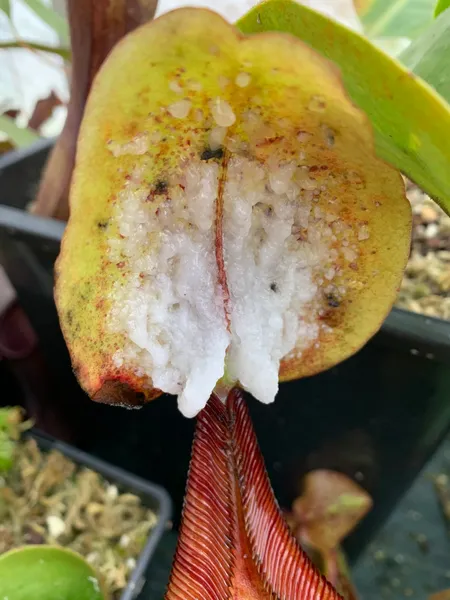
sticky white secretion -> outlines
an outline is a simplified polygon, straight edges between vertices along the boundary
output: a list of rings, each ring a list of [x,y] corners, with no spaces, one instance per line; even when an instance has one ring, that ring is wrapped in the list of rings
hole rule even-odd
[[[112,306],[109,317],[109,330],[123,336],[123,344],[114,355],[115,367],[132,369],[137,376],[146,377],[153,387],[178,396],[179,407],[184,416],[193,417],[203,408],[219,380],[225,375],[228,381],[238,382],[262,402],[272,402],[277,392],[280,361],[285,358],[299,358],[305,350],[318,343],[320,333],[331,329],[321,318],[328,310],[338,307],[347,289],[339,282],[339,272],[350,263],[355,269],[359,254],[357,242],[368,238],[369,230],[363,222],[355,233],[340,217],[332,191],[333,176],[328,177],[327,165],[307,167],[298,158],[311,133],[293,128],[290,153],[262,157],[252,154],[252,143],[256,147],[267,139],[280,140],[289,123],[266,123],[256,113],[248,110],[241,116],[247,138],[243,140],[233,126],[237,118],[228,102],[216,97],[206,109],[194,107],[192,123],[204,125],[203,146],[197,148],[189,141],[189,157],[150,183],[144,174],[152,159],[132,171],[116,200],[114,218],[119,235],[109,240],[109,260],[120,272],[110,298]],[[176,119],[186,117],[191,109],[191,101],[182,100],[168,107],[168,112]],[[346,179],[361,185],[353,171]]]

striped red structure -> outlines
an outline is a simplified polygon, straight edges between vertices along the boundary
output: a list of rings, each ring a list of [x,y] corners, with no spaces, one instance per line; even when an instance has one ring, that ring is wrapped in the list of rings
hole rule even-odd
[[[168,589],[165,600],[340,600],[340,596],[318,571],[291,535],[275,500],[242,392],[234,388],[230,393],[225,404],[214,394],[198,418],[194,441],[179,540]]]

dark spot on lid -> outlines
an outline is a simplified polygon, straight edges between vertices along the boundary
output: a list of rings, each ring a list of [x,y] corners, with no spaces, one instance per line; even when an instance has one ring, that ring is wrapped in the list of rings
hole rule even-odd
[[[324,133],[326,142],[328,146],[329,147],[333,147],[335,143],[335,132],[331,129],[330,128],[325,126],[324,129]]]
[[[273,281],[270,285],[270,287],[271,291],[276,292],[274,293],[278,292],[278,287],[276,283],[274,282]]]
[[[166,193],[168,188],[168,184],[167,182],[163,180],[158,180],[155,185],[154,192],[156,194],[162,194]]]
[[[338,308],[340,305],[340,300],[333,293],[329,293],[324,296],[328,305],[329,306],[333,308]]]
[[[212,159],[220,159],[222,158],[224,153],[223,148],[218,148],[214,150],[207,148],[202,153],[200,157],[202,161],[203,160],[206,161]]]
[[[106,220],[104,221],[100,221],[97,223],[97,227],[101,230],[105,230],[108,226],[108,221]]]

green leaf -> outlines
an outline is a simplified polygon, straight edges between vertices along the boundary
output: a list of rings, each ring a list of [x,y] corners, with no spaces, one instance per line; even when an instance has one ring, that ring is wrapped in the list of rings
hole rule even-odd
[[[436,90],[446,99],[450,100],[450,65],[449,61],[450,53],[450,11],[444,11],[432,24],[429,28],[400,55],[399,59],[408,67],[423,79],[431,83]]]
[[[12,600],[103,600],[104,596],[100,589],[100,584],[92,567],[79,555],[66,549],[42,545],[22,547],[8,552],[0,556],[0,598]]]
[[[434,16],[437,17],[448,8],[450,8],[450,0],[438,0],[438,1],[435,8]]]
[[[55,54],[61,57],[65,60],[70,60],[71,56],[71,51],[67,48],[50,46],[29,41],[25,40],[21,40],[19,41],[12,41],[0,42],[0,49],[23,48],[27,48],[33,50]]]
[[[375,0],[368,11],[363,18],[363,22],[366,34],[369,38],[373,39],[381,37],[405,37],[413,39],[428,27],[428,25],[432,22],[435,0]]]
[[[372,45],[368,40],[318,13],[291,0],[267,0],[247,13],[236,25],[246,34],[262,31],[281,31],[290,33],[304,41],[340,67],[345,88],[355,103],[368,115],[374,129],[376,149],[379,156],[399,169],[414,181],[450,214],[450,106],[428,85],[397,62]]]
[[[411,41],[409,38],[403,37],[384,37],[371,40],[373,44],[377,46],[382,51],[395,58],[396,58],[410,45]]]
[[[14,456],[15,443],[9,438],[5,432],[0,432],[0,474],[8,470],[12,467]]]
[[[12,467],[14,460],[14,452],[21,433],[21,425],[23,421],[23,412],[21,408],[16,406],[17,407],[8,407],[0,408],[0,473],[8,470]]]
[[[29,129],[20,127],[16,124],[14,120],[5,115],[0,115],[0,132],[4,133],[16,147],[27,147],[41,138],[36,133]]]
[[[69,41],[69,29],[67,21],[51,7],[43,4],[41,0],[23,0],[26,4],[36,15],[56,32],[63,43],[67,44]]]
[[[11,16],[11,9],[10,0],[0,0],[0,11],[4,12],[8,17],[9,19]]]

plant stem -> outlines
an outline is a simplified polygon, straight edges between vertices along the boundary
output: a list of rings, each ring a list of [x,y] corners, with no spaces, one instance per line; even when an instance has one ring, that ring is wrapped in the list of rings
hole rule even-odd
[[[0,41],[0,49],[7,49],[22,48],[36,51],[45,52],[58,55],[65,60],[70,60],[71,56],[70,48],[60,47],[56,47],[24,40],[15,40],[13,41]]]

